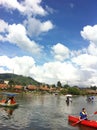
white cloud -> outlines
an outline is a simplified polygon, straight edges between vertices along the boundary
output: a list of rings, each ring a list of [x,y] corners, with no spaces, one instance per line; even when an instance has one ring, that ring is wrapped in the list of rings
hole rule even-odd
[[[79,71],[73,66],[73,65],[69,63],[53,62],[45,63],[43,66],[35,65],[35,60],[31,57],[26,56],[20,57],[8,58],[10,57],[4,56],[0,56],[0,61],[3,61],[1,62],[0,63],[0,70],[4,71],[3,70],[3,67],[6,67],[6,70],[3,72],[10,72],[12,73],[14,69],[14,73],[17,74],[21,74],[27,76],[29,75],[30,76],[38,81],[53,84],[51,83],[56,83],[56,81],[60,81],[64,82],[68,81],[72,83],[72,81],[76,80],[76,78],[78,78],[77,72]]]
[[[26,32],[26,31],[23,25],[19,24],[18,25],[12,24],[14,25],[10,25],[9,28],[9,34],[7,36],[8,41],[11,41],[9,42],[14,43],[21,48],[22,48],[27,51],[31,52],[33,54],[39,54],[41,50],[41,46],[37,46],[39,45],[33,41],[32,41],[27,37]]]
[[[50,84],[55,84],[58,82],[56,81],[61,81],[61,83],[65,83],[64,84],[68,82],[68,84],[72,86],[74,85],[83,86],[83,87],[91,85],[95,83],[95,80],[97,76],[97,69],[94,67],[97,63],[96,64],[97,60],[95,61],[96,56],[95,58],[91,61],[93,62],[89,62],[89,58],[87,63],[85,62],[87,58],[85,59],[82,58],[87,57],[89,56],[84,56],[80,57],[80,56],[75,59],[72,60],[72,64],[71,62],[51,62],[45,63],[42,65],[36,65],[35,60],[31,57],[27,56],[19,57],[10,58],[6,56],[0,56],[0,61],[3,61],[1,62],[0,63],[0,67],[1,73],[7,72],[12,73],[14,69],[14,73],[16,74],[20,74],[25,76],[29,76],[40,82],[42,82]],[[92,56],[91,59],[93,58]],[[90,67],[89,65],[90,63]],[[94,66],[93,65],[94,63]]]
[[[44,16],[48,13],[42,8],[41,4],[42,0],[26,0],[19,2],[21,1],[15,0],[9,0],[11,1],[5,0],[1,0],[0,3],[0,5],[6,8],[7,9],[13,10],[17,9],[21,14],[29,16],[26,18],[29,20],[25,20],[24,25],[20,24],[21,23],[17,24],[15,23],[11,25],[11,24],[4,22],[6,21],[0,20],[0,41],[7,42],[11,43],[9,44],[14,44],[25,51],[29,52],[34,55],[40,56],[42,51],[44,47],[40,45],[33,40],[32,40],[34,36],[37,36],[41,34],[42,33],[47,32],[53,28],[53,25],[50,20],[43,22],[34,18],[31,18],[32,15],[42,15]],[[23,26],[25,25],[26,27]]]
[[[44,33],[45,32],[53,28],[53,23],[52,25],[51,21],[47,21],[45,22],[41,25],[41,29]]]
[[[35,62],[33,58],[31,57],[26,56],[20,57],[8,58],[10,57],[4,56],[0,56],[0,61],[3,61],[1,62],[0,63],[0,70],[1,68],[2,72],[7,72],[6,71],[12,73],[13,73],[13,70],[15,74],[22,74],[27,76],[28,75],[29,75],[30,70],[35,64]],[[4,68],[6,67],[5,71],[3,69]]]
[[[21,14],[29,16],[34,15],[40,15],[45,16],[47,13],[42,7],[40,4],[41,4],[42,0],[25,0],[20,2],[17,0],[0,0],[0,5],[1,5],[7,9],[14,10],[16,10],[17,9]]]
[[[44,46],[39,45],[39,44],[32,40],[30,40],[30,38],[26,35],[31,35],[29,36],[33,37],[40,34],[44,32],[46,32],[53,28],[53,24],[49,21],[48,21],[41,23],[38,19],[37,21],[34,17],[34,19],[29,19],[29,21],[25,21],[25,26],[27,27],[27,31],[26,28],[21,24],[16,24],[8,25],[8,23],[4,22],[6,21],[0,20],[0,28],[1,26],[0,30],[1,34],[0,35],[0,41],[7,41],[11,43],[11,44],[15,44],[16,45],[20,48],[31,53],[31,54],[35,54],[33,55],[37,54],[37,56],[41,54],[43,47]]]
[[[92,55],[97,56],[97,45],[92,42],[91,41],[87,49],[87,52]]]
[[[24,12],[24,7],[16,0],[8,0],[10,1],[6,0],[0,0],[0,5],[1,5],[8,9],[13,9],[11,10],[16,9],[20,11],[20,12]]]
[[[88,26],[85,26],[81,32],[81,36],[85,39],[90,41],[91,42],[95,43],[97,46],[97,25],[92,26],[86,25]]]
[[[28,20],[26,20],[25,19],[24,24],[27,29],[27,32],[30,37],[32,37],[40,35],[42,33],[47,32],[52,29],[53,29],[53,25],[49,20],[44,22],[41,22],[40,20],[33,18],[28,18]]]
[[[60,61],[64,61],[64,60],[69,58],[70,54],[70,52],[68,48],[64,45],[60,43],[58,43],[52,47],[52,49],[54,56],[55,59]]]
[[[47,83],[51,84],[55,83],[56,85],[57,81],[65,82],[66,84],[67,80],[71,85],[73,80],[73,83],[75,79],[75,82],[78,77],[77,73],[78,71],[73,65],[69,63],[65,63],[64,61],[64,63],[58,62],[49,62],[47,63],[46,63],[42,66],[37,66],[31,69],[30,71],[30,75],[33,75],[34,79],[36,79],[38,81]]]
[[[4,22],[4,20],[0,19],[0,32],[3,32],[1,33],[5,32],[8,27],[8,23]]]
[[[57,11],[52,8],[46,5],[46,9],[48,13],[49,11],[52,15],[53,12],[55,12]]]
[[[22,2],[22,4],[25,8],[25,9],[24,13],[30,16],[33,15],[40,15],[45,16],[47,13],[42,7],[40,4],[41,4],[42,0],[24,0],[26,1]]]
[[[14,24],[13,25],[9,25],[6,29],[5,34],[7,35],[2,36],[4,35],[0,35],[0,40],[4,41],[8,41],[12,44],[15,44],[19,47],[26,51],[31,52],[29,53],[40,55],[41,52],[43,47],[38,45],[35,41],[31,41],[27,36],[25,27],[21,24],[16,24],[18,25]],[[6,23],[5,24],[6,26]]]
[[[95,56],[90,55],[86,54],[81,54],[78,56],[73,58],[72,61],[73,62],[77,64],[79,66],[81,66],[79,67],[86,70],[91,69],[96,69],[97,65],[97,57]]]

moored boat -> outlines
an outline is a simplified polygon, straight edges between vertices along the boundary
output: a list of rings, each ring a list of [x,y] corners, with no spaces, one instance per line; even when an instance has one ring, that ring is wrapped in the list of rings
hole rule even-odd
[[[83,125],[94,128],[97,128],[97,121],[93,120],[85,120],[79,121],[79,117],[70,115],[68,117],[68,121],[74,123],[74,124],[79,124]],[[79,123],[77,123],[77,122],[78,122]]]

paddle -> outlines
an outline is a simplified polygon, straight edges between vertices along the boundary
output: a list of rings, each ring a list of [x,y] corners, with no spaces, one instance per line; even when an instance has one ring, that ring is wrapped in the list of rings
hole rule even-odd
[[[84,118],[72,124],[72,126],[74,126],[87,118],[87,117]],[[97,111],[95,112],[94,113],[90,115],[90,117],[94,115],[95,114],[97,114]]]

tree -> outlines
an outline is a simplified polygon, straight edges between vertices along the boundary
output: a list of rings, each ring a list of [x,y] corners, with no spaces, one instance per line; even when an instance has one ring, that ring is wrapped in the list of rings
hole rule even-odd
[[[57,87],[62,87],[62,86],[60,81],[57,82]]]
[[[69,88],[70,87],[67,83],[66,85],[65,83],[64,88]]]
[[[96,86],[92,86],[90,87],[92,90],[96,90],[97,88]]]
[[[8,83],[10,86],[11,88],[14,84],[14,81],[12,79],[8,81],[10,82]]]
[[[76,87],[69,87],[68,89],[68,93],[75,95],[80,95],[80,89]]]
[[[51,85],[53,86],[51,87],[56,88],[56,85],[54,84]]]

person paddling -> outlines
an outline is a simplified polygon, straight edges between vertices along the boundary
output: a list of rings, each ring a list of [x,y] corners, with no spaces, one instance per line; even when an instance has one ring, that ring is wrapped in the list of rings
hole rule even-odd
[[[85,119],[85,120],[89,119],[86,117],[88,116],[85,108],[82,108],[82,111],[80,113],[79,120]]]

